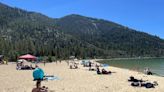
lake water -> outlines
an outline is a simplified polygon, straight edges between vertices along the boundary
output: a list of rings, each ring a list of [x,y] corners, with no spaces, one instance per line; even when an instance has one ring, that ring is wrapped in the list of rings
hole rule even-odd
[[[164,76],[164,59],[159,59],[160,58],[156,59],[134,59],[124,60],[126,59],[120,60],[105,60],[101,61],[101,63],[108,64],[109,64],[109,66],[119,67],[120,68],[124,68],[128,69],[135,70],[142,72],[143,72],[143,70],[147,67],[149,67],[152,72],[160,76]]]

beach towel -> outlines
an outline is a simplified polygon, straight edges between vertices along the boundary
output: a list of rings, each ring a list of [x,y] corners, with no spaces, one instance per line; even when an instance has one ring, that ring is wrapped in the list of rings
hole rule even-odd
[[[107,64],[102,64],[102,67],[109,67],[109,65]]]
[[[141,80],[136,79],[132,76],[129,77],[131,78],[127,81],[131,82],[131,86],[135,87],[139,87],[152,88],[156,88],[154,87],[158,85],[158,84],[155,80],[153,83],[147,82],[141,79]]]
[[[45,80],[58,80],[60,79],[56,76],[45,76]]]

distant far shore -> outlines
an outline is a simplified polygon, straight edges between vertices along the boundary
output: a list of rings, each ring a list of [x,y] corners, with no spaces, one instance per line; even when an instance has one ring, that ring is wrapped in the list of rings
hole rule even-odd
[[[125,60],[138,59],[164,59],[164,57],[133,57],[135,58],[131,57],[133,58],[116,58],[104,59],[93,59],[96,61],[109,60]]]

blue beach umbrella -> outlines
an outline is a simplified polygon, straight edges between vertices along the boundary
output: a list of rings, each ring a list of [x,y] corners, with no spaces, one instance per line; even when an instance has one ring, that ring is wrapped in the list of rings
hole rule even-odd
[[[44,75],[44,71],[40,68],[36,68],[33,72],[33,76],[34,80],[43,80]]]

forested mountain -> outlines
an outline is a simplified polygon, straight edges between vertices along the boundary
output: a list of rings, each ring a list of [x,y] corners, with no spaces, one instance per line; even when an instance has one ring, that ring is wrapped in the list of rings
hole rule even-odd
[[[39,13],[25,11],[25,10],[10,7],[1,3],[0,4],[0,53],[12,60],[16,59],[18,55],[29,53],[38,56],[54,56],[57,58],[67,58],[72,55],[74,55],[79,58],[102,58],[123,57],[127,57],[150,56],[164,56],[164,41],[158,37],[150,35],[146,33],[140,32],[112,22],[100,19],[91,18],[73,14],[74,15],[70,15],[60,18],[56,19],[50,18],[46,16]]]
[[[73,14],[73,15],[66,16],[57,21],[58,25],[61,29],[63,31],[68,34],[70,34],[79,39],[92,44],[99,48],[103,49],[106,51],[108,51],[108,53],[112,58],[112,56],[121,57],[127,57],[146,56],[163,56],[164,54],[164,40],[163,40],[158,37],[150,35],[146,33],[137,31],[121,25],[108,21],[100,19],[95,19]]]

